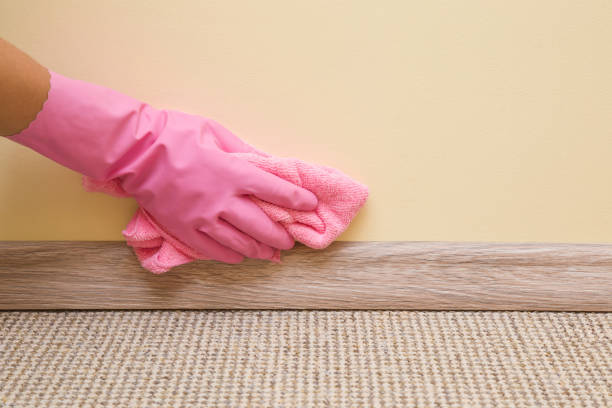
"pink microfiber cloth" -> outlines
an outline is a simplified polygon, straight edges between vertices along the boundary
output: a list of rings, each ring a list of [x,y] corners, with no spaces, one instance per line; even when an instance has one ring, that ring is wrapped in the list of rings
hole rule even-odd
[[[318,197],[318,207],[313,211],[299,211],[285,208],[251,197],[270,218],[281,223],[295,240],[315,249],[323,249],[332,243],[347,227],[368,198],[369,192],[368,188],[336,169],[327,166],[311,164],[298,159],[276,157],[257,150],[249,153],[229,153],[244,159],[262,169],[313,192]],[[198,253],[165,231],[146,210],[140,207],[122,232],[127,242],[133,249],[143,267],[155,274],[166,272],[173,267],[199,259],[210,259]],[[128,196],[116,181],[100,182],[84,175],[82,184],[86,190],[103,192],[120,197]],[[280,262],[280,251],[277,249],[269,261]]]

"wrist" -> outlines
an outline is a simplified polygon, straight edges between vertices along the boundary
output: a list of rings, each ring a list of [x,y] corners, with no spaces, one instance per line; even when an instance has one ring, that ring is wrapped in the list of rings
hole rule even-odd
[[[50,70],[50,83],[48,97],[39,113],[26,129],[8,138],[32,149],[66,167],[98,180],[108,180],[121,174],[121,169],[152,143],[156,136],[154,129],[158,111],[149,105],[114,90],[84,81],[68,78]]]

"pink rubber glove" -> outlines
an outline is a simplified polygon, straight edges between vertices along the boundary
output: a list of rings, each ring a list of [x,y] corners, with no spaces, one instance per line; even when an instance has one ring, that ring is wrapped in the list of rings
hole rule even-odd
[[[314,194],[227,153],[254,150],[217,123],[209,119],[176,111],[156,109],[147,104],[108,88],[78,80],[71,79],[51,71],[51,81],[48,99],[34,121],[23,131],[8,138],[76,171],[100,181],[114,179],[173,236],[209,258],[230,263],[241,262],[244,256],[266,259],[273,255],[274,249],[290,249],[295,241],[280,224],[271,220],[251,199],[250,195],[283,207],[305,211],[313,210],[318,204]]]

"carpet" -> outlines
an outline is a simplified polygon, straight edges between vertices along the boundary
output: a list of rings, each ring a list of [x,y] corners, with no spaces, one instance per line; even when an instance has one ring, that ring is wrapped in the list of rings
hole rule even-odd
[[[612,407],[612,313],[481,312],[346,311],[62,311],[54,312],[0,312],[0,407],[388,407]]]

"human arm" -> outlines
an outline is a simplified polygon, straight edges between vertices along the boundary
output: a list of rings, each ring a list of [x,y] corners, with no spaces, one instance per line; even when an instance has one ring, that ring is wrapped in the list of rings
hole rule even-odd
[[[248,145],[212,119],[170,110],[157,109],[148,104],[106,87],[67,77],[49,70],[49,96],[32,122],[23,130],[8,137],[69,168],[98,180],[115,180],[171,234],[205,256],[229,263],[240,262],[244,256],[267,259],[275,248],[290,249],[295,241],[278,222],[273,222],[248,196],[252,196],[284,207],[306,211],[313,210],[318,204],[314,194],[228,154],[231,149],[250,149]],[[20,83],[29,87],[26,76]],[[17,72],[6,78],[20,77]],[[20,128],[19,123],[13,123],[12,128]],[[21,90],[18,95],[29,93]]]
[[[50,76],[48,70],[28,55],[0,37],[0,136],[6,136],[15,134],[24,129],[34,120],[37,114],[41,109],[48,93]]]

